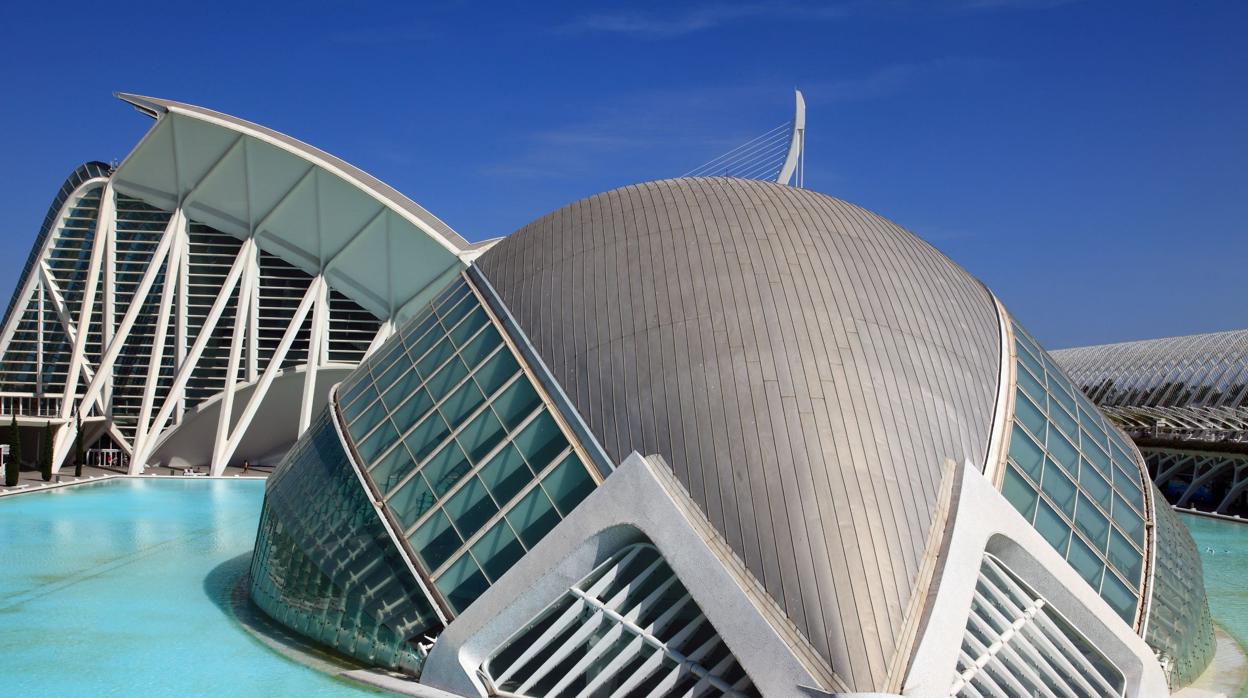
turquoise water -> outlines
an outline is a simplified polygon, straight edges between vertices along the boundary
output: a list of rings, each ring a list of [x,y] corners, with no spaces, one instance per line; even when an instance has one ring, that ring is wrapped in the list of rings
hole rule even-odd
[[[1192,533],[1200,553],[1210,609],[1216,623],[1238,641],[1241,647],[1248,649],[1248,524],[1224,521],[1193,515],[1181,515],[1181,519]],[[1248,697],[1248,687],[1240,692],[1240,697]]]
[[[318,697],[376,695],[369,691],[287,660],[253,639],[226,610],[226,597],[248,562],[256,533],[263,494],[262,481],[127,479],[0,499],[0,694],[8,696],[178,696],[201,695]]]
[[[227,594],[248,563],[263,495],[263,481],[128,479],[1,499],[0,504],[0,695],[41,696],[145,695],[150,696],[224,695],[239,696],[359,696],[376,694],[285,659],[251,638],[225,609]],[[1200,549],[1211,609],[1217,623],[1248,648],[1248,525],[1183,515]]]

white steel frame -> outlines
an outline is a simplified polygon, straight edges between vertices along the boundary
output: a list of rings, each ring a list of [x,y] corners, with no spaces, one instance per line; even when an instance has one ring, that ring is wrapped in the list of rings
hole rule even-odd
[[[190,408],[220,399],[209,467],[211,475],[220,475],[233,458],[280,374],[304,371],[296,425],[300,433],[310,425],[320,372],[330,365],[331,328],[348,327],[358,342],[361,326],[330,319],[331,294],[336,291],[381,323],[364,356],[391,336],[396,325],[489,246],[468,243],[409,199],[346,163],[277,132],[209,110],[161,100],[120,95],[158,121],[111,175],[91,178],[78,185],[61,207],[57,224],[38,252],[38,262],[26,276],[0,340],[1,359],[32,301],[39,310],[35,393],[3,393],[0,402],[29,424],[32,416],[55,424],[53,471],[59,471],[76,437],[75,413],[97,424],[131,455],[130,474],[140,473]],[[86,191],[103,187],[78,314],[74,317],[47,262],[65,217]],[[141,247],[145,263],[136,287],[135,257],[119,257],[118,211],[121,195],[171,214],[153,249],[145,239],[125,237],[126,245]],[[203,271],[203,257],[193,258],[192,226],[206,225],[231,240],[228,272],[222,280]],[[262,256],[267,254],[301,273],[300,282],[270,308],[263,293]],[[71,344],[67,377],[57,403],[48,404],[43,383],[45,345]],[[129,411],[139,402],[132,440],[114,422],[114,386],[122,356],[130,365]],[[276,322],[285,322],[279,342],[265,363],[259,353],[264,337],[273,338]],[[46,338],[42,311],[49,306],[59,320],[59,336]],[[221,375],[222,336],[229,345],[220,393],[204,397]],[[133,370],[147,361],[140,398],[134,396]],[[227,253],[215,253],[209,264],[223,264]],[[245,404],[236,404],[243,388],[251,389]],[[298,306],[289,316],[293,295],[302,291]],[[339,213],[349,208],[358,216],[350,221]],[[123,312],[118,297],[132,292]],[[126,264],[124,287],[117,276]],[[86,243],[78,252],[86,260]]]

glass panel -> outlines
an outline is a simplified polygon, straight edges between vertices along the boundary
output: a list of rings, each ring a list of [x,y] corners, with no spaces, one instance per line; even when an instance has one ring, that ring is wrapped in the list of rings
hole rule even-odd
[[[1112,491],[1108,482],[1090,466],[1087,460],[1082,460],[1082,467],[1079,473],[1079,482],[1082,489],[1092,498],[1108,510]]]
[[[1027,398],[1022,391],[1016,391],[1015,411],[1016,417],[1030,432],[1038,437],[1043,438],[1047,421],[1040,409]]]
[[[1034,488],[1012,467],[1007,467],[1002,486],[1002,493],[1006,498],[1028,521],[1032,521],[1037,500],[1037,494]]]
[[[502,338],[494,327],[490,326],[473,338],[466,347],[461,350],[460,357],[469,367],[474,367],[502,344]]]
[[[1107,573],[1104,578],[1104,583],[1100,593],[1114,611],[1118,613],[1123,620],[1130,624],[1134,619],[1136,604],[1136,595],[1113,574]]]
[[[478,478],[472,477],[448,500],[445,509],[462,536],[466,539],[475,534],[499,509],[488,494],[485,487]]]
[[[357,443],[363,439],[384,417],[388,411],[383,402],[377,401],[354,422],[349,426],[349,431],[353,438]]]
[[[449,304],[439,309],[439,313],[442,317],[442,323],[444,327],[449,328],[453,327],[470,312],[478,306],[476,299],[465,296],[462,301],[457,303],[452,306]]]
[[[1050,459],[1046,458],[1046,464],[1042,485],[1042,489],[1067,516],[1073,516],[1074,512],[1076,488],[1073,481]]]
[[[377,381],[376,386],[378,390],[384,392],[398,380],[402,376],[413,372],[412,364],[404,351],[398,358],[385,372]],[[402,345],[396,342],[395,345],[402,349]]]
[[[1108,552],[1109,561],[1117,569],[1131,582],[1132,586],[1137,586],[1141,577],[1142,569],[1142,554],[1124,537],[1117,530],[1113,530],[1111,534]]]
[[[536,488],[518,502],[516,506],[506,514],[506,518],[517,532],[526,546],[532,547],[551,529],[559,522],[559,516],[549,499],[540,488]]]
[[[423,352],[416,352],[410,351],[416,341],[427,337],[432,329],[438,325],[438,320],[434,313],[426,311],[423,315],[418,316],[408,323],[407,327],[403,333],[403,340],[407,345],[409,349],[409,354],[418,358]]]
[[[1056,460],[1066,467],[1067,471],[1072,474],[1077,472],[1078,464],[1078,454],[1077,450],[1067,438],[1056,432],[1050,432],[1048,442],[1048,450],[1053,455]]]
[[[448,424],[458,425],[474,410],[484,402],[484,396],[473,381],[467,381],[452,393],[439,408]]]
[[[480,462],[506,435],[504,428],[492,411],[488,409],[480,414],[460,432],[457,438],[471,460],[475,463]]]
[[[415,370],[409,370],[398,379],[383,396],[383,400],[389,409],[393,410],[397,406],[420,385],[421,381],[420,377]]]
[[[438,511],[433,514],[430,519],[418,528],[409,540],[428,570],[436,569],[449,558],[462,543],[462,541],[452,527],[449,520],[442,512]]]
[[[1050,414],[1053,419],[1065,433],[1068,436],[1072,437],[1078,434],[1078,428],[1076,420],[1069,415],[1057,402],[1050,403]]]
[[[1019,366],[1016,375],[1018,384],[1039,406],[1044,406],[1046,402],[1046,394],[1042,386],[1032,374]]]
[[[1112,516],[1115,523],[1126,533],[1127,537],[1135,542],[1141,549],[1144,544],[1144,522],[1141,516],[1135,511],[1116,493],[1114,497]]]
[[[1100,583],[1104,568],[1103,564],[1093,551],[1077,536],[1072,536],[1071,547],[1068,560],[1078,573],[1099,593]]]
[[[1091,542],[1094,548],[1103,553],[1107,547],[1109,524],[1107,517],[1096,508],[1082,492],[1079,496],[1079,507],[1075,519],[1075,523]]]
[[[489,583],[484,575],[470,556],[465,554],[452,565],[436,582],[437,587],[450,604],[457,612],[461,612],[480,596],[489,587]]]
[[[449,339],[444,338],[439,341],[437,345],[418,361],[416,365],[422,376],[429,377],[439,368],[444,361],[452,355],[454,348]]]
[[[482,365],[478,370],[475,377],[482,390],[487,394],[492,394],[505,384],[509,378],[519,372],[519,364],[509,351],[500,351]]]
[[[1128,473],[1116,465],[1114,469],[1113,479],[1115,489],[1138,511],[1142,511],[1144,506],[1143,494],[1140,488],[1138,473],[1133,475]],[[1134,469],[1134,464],[1127,460],[1130,468]]]
[[[490,322],[484,310],[478,306],[475,310],[471,313],[448,334],[457,347],[461,347],[481,328]]]
[[[398,440],[398,433],[390,422],[386,420],[364,441],[357,446],[357,452],[365,465],[371,464],[380,453]]]
[[[416,466],[416,462],[411,458],[407,450],[402,444],[399,444],[378,461],[370,473],[372,480],[381,492],[386,493],[391,489]]]
[[[549,413],[543,412],[527,425],[514,440],[516,446],[525,457],[534,472],[540,472],[555,456],[564,451],[568,444],[559,429],[554,419]]]
[[[400,523],[403,529],[408,528],[435,505],[435,497],[422,476],[417,475],[404,483],[397,493],[386,503]]]
[[[432,329],[409,343],[409,355],[418,361],[424,357],[437,343],[443,336],[442,330],[435,317],[431,315],[428,321],[432,324]]]
[[[1042,366],[1038,360],[1028,352],[1023,343],[1022,334],[1016,334],[1016,345],[1018,357],[1032,372],[1036,377],[1040,377],[1044,376],[1044,371]]]
[[[497,397],[492,404],[495,411],[509,430],[514,429],[541,404],[540,398],[535,390],[527,380],[518,380]]]
[[[426,417],[423,422],[405,437],[404,442],[415,459],[420,462],[438,447],[449,433],[449,429],[439,413],[435,412]]]
[[[500,520],[471,547],[473,557],[477,560],[488,577],[495,582],[508,569],[523,556],[525,550],[505,520]]]
[[[447,493],[471,468],[470,464],[457,443],[451,440],[444,448],[431,458],[422,471],[439,497]]]
[[[1042,500],[1038,508],[1035,525],[1038,531],[1061,555],[1065,556],[1070,535],[1070,528],[1064,519],[1046,502]]]
[[[596,486],[577,455],[573,454],[566,458],[542,481],[542,485],[565,518],[576,505],[580,503]]]
[[[526,485],[533,480],[533,476],[520,454],[513,445],[507,444],[481,469],[481,476],[497,501],[503,503],[509,501]]]
[[[1091,441],[1095,443],[1103,450],[1107,447],[1108,440],[1105,432],[1102,426],[1102,417],[1100,412],[1091,407],[1087,407],[1090,411],[1085,413],[1081,406],[1081,424],[1088,431]]]
[[[444,397],[454,388],[461,383],[468,374],[467,369],[459,358],[454,358],[449,362],[439,372],[430,379],[426,387],[434,401],[440,400]]]
[[[433,401],[425,390],[419,389],[408,398],[392,415],[392,421],[402,430],[406,430],[424,416],[433,405]]]
[[[1107,476],[1111,473],[1109,457],[1103,448],[1097,445],[1093,440],[1095,437],[1090,435],[1085,432],[1085,438],[1083,446],[1083,450],[1088,459],[1095,468],[1103,475]]]

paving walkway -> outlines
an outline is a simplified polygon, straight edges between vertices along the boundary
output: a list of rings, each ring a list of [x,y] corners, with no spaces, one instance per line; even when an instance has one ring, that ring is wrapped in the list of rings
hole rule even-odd
[[[21,471],[18,484],[13,487],[2,486],[4,481],[0,479],[0,497],[75,485],[111,478],[129,476],[124,471],[92,466],[84,466],[82,477],[74,477],[74,467],[66,466],[48,482],[43,481],[40,470],[34,469],[25,469]],[[253,467],[245,471],[240,467],[231,466],[226,468],[221,477],[232,478],[250,478],[265,479],[272,473],[273,467],[266,465]],[[196,467],[197,475],[186,475],[183,468],[150,467],[141,477],[206,477],[208,467]]]
[[[58,476],[54,476],[52,481],[48,482],[43,481],[40,471],[36,469],[22,470],[17,485],[13,487],[0,486],[0,496],[5,496],[66,486],[120,476],[117,471],[91,466],[84,466],[82,478],[74,477],[74,467],[63,468]],[[4,481],[0,480],[1,486]]]

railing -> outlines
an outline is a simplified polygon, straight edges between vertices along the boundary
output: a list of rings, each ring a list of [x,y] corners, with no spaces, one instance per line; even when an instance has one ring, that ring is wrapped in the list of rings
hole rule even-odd
[[[14,416],[59,419],[61,410],[62,398],[58,397],[42,397],[30,395],[10,395],[0,394],[0,415],[7,417]]]

